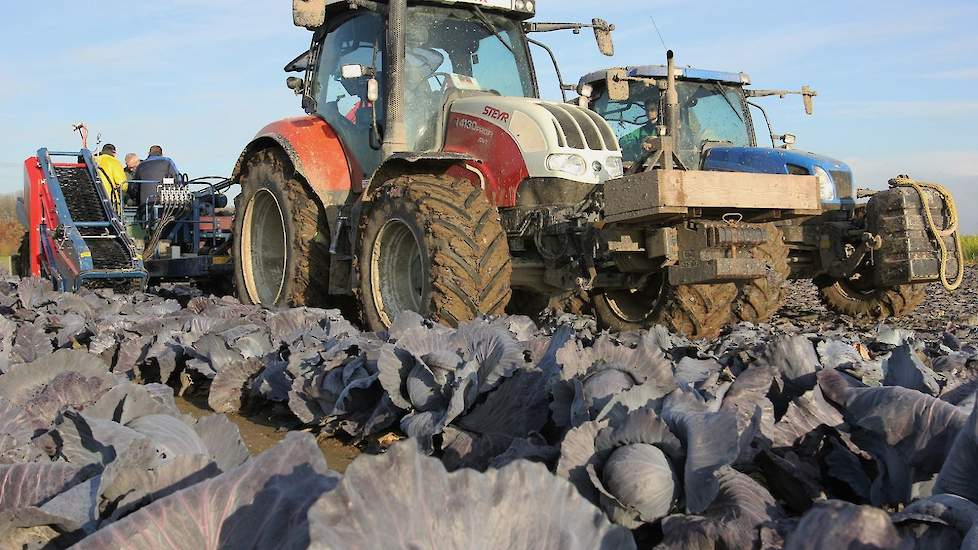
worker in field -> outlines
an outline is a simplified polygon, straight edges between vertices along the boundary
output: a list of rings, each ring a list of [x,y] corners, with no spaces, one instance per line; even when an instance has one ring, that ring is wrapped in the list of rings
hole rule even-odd
[[[174,160],[164,156],[162,146],[154,145],[149,150],[147,158],[140,161],[135,170],[133,180],[140,182],[134,195],[140,205],[155,199],[156,191],[158,184],[170,178],[176,183],[182,182],[182,178]]]
[[[658,137],[659,110],[658,97],[653,96],[646,99],[644,103],[644,107],[647,115],[647,120],[645,124],[620,139],[620,144],[624,160],[628,162],[634,162],[646,155],[643,146],[645,140],[651,137]]]
[[[125,171],[127,176],[130,180],[135,179],[134,177],[136,169],[140,163],[140,157],[135,153],[130,152],[126,155],[125,160]]]
[[[128,188],[128,178],[122,165],[116,157],[116,147],[110,143],[103,146],[100,154],[96,158],[97,168],[102,183],[107,195],[110,199],[113,209],[117,212],[121,214],[123,205],[123,200]]]

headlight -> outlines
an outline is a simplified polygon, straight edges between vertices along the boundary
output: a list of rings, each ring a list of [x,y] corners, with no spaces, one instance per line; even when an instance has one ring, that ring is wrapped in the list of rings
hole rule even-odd
[[[588,164],[583,157],[575,154],[551,154],[547,160],[547,168],[552,171],[559,172],[563,172],[571,175],[580,177],[585,175],[588,170]]]
[[[615,156],[613,157],[609,157],[606,162],[606,166],[609,173],[612,178],[618,178],[623,176],[624,172],[623,163],[623,158]]]
[[[818,178],[821,200],[824,202],[832,202],[838,200],[838,195],[836,185],[831,177],[823,168],[816,166],[814,169],[814,175]]]

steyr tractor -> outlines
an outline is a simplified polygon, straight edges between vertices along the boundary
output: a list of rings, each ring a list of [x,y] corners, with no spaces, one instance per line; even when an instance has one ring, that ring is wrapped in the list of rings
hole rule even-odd
[[[775,135],[765,110],[751,99],[768,96],[803,95],[807,114],[812,115],[815,92],[806,86],[799,91],[751,89],[749,75],[683,68],[670,75],[668,64],[601,70],[580,79],[578,105],[589,107],[606,119],[621,140],[625,165],[630,171],[641,172],[652,168],[661,152],[655,135],[676,135],[678,160],[686,170],[728,173],[797,175],[817,178],[821,213],[776,222],[780,236],[761,246],[761,256],[773,270],[770,277],[743,283],[732,311],[738,320],[757,322],[766,320],[780,308],[784,279],[812,279],[827,309],[871,321],[910,314],[924,299],[925,284],[939,281],[949,290],[955,290],[962,283],[963,265],[955,201],[940,185],[920,183],[903,176],[890,180],[890,189],[879,192],[855,188],[852,170],[843,162],[790,148],[795,142],[794,134]],[[750,107],[762,113],[772,147],[758,147]],[[670,92],[679,98],[679,113],[675,119],[657,117],[666,109]]]
[[[234,255],[236,285],[242,301],[270,306],[340,304],[344,296],[354,298],[369,329],[388,329],[402,311],[413,311],[449,325],[526,306],[541,296],[551,303],[586,298],[605,327],[617,329],[646,327],[658,322],[693,337],[714,335],[727,322],[737,283],[771,276],[762,246],[774,236],[772,221],[820,213],[818,180],[815,176],[753,175],[683,171],[672,163],[682,155],[667,135],[659,138],[672,153],[654,170],[625,177],[618,137],[607,122],[588,108],[540,100],[528,33],[593,28],[602,53],[612,55],[611,25],[596,19],[590,25],[530,22],[536,7],[532,0],[445,0],[441,1],[293,0],[294,23],[314,32],[310,49],[287,65],[289,87],[301,97],[306,116],[274,122],[263,129],[245,149],[231,177],[241,188],[236,210]],[[675,101],[666,108],[679,115]]]

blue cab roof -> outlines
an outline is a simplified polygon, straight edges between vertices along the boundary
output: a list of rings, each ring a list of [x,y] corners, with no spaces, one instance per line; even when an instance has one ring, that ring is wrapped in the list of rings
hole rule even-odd
[[[706,70],[689,67],[676,67],[681,73],[681,78],[691,80],[713,81],[738,85],[751,85],[749,74]],[[626,66],[629,76],[643,78],[666,78],[668,69],[663,65]],[[588,74],[581,79],[581,83],[589,83],[606,79],[607,69]]]

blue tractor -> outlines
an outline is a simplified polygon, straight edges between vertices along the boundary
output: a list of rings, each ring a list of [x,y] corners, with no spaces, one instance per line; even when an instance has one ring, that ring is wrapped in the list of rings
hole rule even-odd
[[[810,279],[818,286],[822,300],[829,310],[859,318],[876,320],[907,315],[923,301],[925,284],[940,281],[951,291],[960,286],[963,270],[954,201],[940,185],[920,183],[903,176],[891,180],[890,189],[876,192],[856,189],[852,169],[842,161],[792,148],[796,137],[790,134],[775,135],[764,109],[751,98],[801,94],[810,116],[815,92],[806,86],[799,91],[753,89],[747,74],[675,67],[669,51],[669,64],[607,69],[583,76],[578,87],[580,105],[589,107],[609,122],[618,136],[628,174],[670,168],[690,171],[811,176],[818,179],[821,210],[774,223],[781,235],[754,250],[754,256],[768,264],[769,276],[742,283],[733,311],[737,321],[765,322],[782,306],[785,279]],[[757,143],[751,109],[762,114],[771,145]],[[749,221],[732,208],[726,214],[732,219]]]

